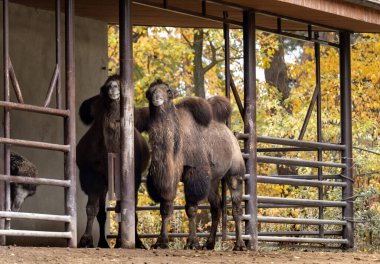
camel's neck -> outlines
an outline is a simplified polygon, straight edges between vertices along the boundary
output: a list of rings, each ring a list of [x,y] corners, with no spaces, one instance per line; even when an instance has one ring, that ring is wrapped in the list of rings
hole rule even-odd
[[[103,133],[106,147],[108,152],[115,152],[115,153],[119,152],[120,146],[120,104],[116,101],[114,102],[109,102],[105,103],[104,107],[104,111],[102,123],[103,127]]]
[[[152,150],[152,155],[151,166],[156,169],[156,173],[161,174],[166,174],[169,172],[173,171],[173,167],[179,158],[179,154],[182,143],[179,122],[176,110],[174,106],[167,109],[156,111],[150,107],[151,112],[149,128],[149,137]]]
[[[120,121],[120,105],[118,101],[111,101],[113,102],[109,102],[105,103],[104,110],[105,108],[105,118],[106,118],[111,121]]]

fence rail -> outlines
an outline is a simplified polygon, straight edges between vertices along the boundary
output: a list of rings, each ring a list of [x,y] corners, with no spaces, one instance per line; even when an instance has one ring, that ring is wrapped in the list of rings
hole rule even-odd
[[[42,178],[35,178],[19,176],[12,176],[4,175],[0,174],[0,181],[4,181],[9,182],[26,184],[45,185],[61,187],[65,187],[67,188],[71,186],[71,181],[69,180],[46,179]]]
[[[44,214],[30,213],[14,212],[4,211],[0,211],[0,218],[10,218],[21,219],[40,220],[50,221],[67,222],[67,223],[71,222],[71,217],[66,215],[60,215]]]

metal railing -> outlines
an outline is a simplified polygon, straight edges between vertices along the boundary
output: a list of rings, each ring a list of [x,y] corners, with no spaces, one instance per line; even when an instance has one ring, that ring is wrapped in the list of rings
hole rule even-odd
[[[61,80],[62,76],[61,63],[61,24],[60,20],[61,8],[61,0],[56,0],[55,19],[56,64],[54,71],[43,106],[25,104],[17,77],[10,58],[9,51],[10,47],[9,42],[9,0],[3,0],[3,34],[4,84],[4,100],[0,101],[0,105],[4,110],[4,136],[0,138],[0,142],[4,147],[3,158],[5,171],[0,175],[0,184],[1,192],[5,195],[0,195],[0,245],[5,245],[7,236],[25,237],[46,237],[67,239],[69,247],[76,247],[77,230],[76,225],[77,220],[76,207],[75,144],[75,71],[73,41],[74,13],[73,0],[65,0],[65,37],[66,97],[65,108],[62,107]],[[11,146],[18,146],[64,152],[64,180],[25,177],[10,175],[10,152]],[[11,212],[10,183],[16,183],[62,187],[65,191],[65,215],[60,215]],[[28,140],[14,139],[10,137],[10,112],[15,110],[63,117],[64,121],[64,144],[58,144]],[[65,222],[65,232],[18,230],[11,229],[11,219],[21,219]],[[15,92],[18,102],[10,102],[10,86],[11,82]],[[49,107],[54,93],[56,97],[56,108]]]

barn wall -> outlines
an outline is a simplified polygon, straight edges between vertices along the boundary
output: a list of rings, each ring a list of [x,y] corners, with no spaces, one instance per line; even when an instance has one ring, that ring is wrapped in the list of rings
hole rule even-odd
[[[53,73],[55,62],[55,45],[54,12],[45,11],[14,4],[10,4],[10,54],[23,94],[25,102],[29,104],[42,105]],[[103,22],[82,18],[76,18],[75,24],[76,50],[76,101],[77,109],[83,100],[97,93],[99,88],[108,74],[104,68],[107,64],[107,25]],[[11,115],[11,134],[13,138],[24,139],[56,143],[63,143],[63,119],[36,114],[14,111]],[[27,212],[58,214],[64,214],[64,194],[62,188],[40,186],[37,190],[37,194],[26,201],[21,210]],[[25,156],[37,166],[41,177],[63,179],[63,154],[50,151],[14,147],[13,150]],[[13,220],[11,229],[23,229],[53,231],[63,231],[63,224],[45,221]],[[12,244],[42,246],[65,246],[65,241],[60,239],[8,238],[8,242]],[[78,181],[78,233],[79,239],[85,226],[85,205],[87,200],[80,189]],[[77,118],[77,142],[87,129],[80,123]],[[64,19],[62,19],[62,40],[64,40]],[[2,89],[3,78],[2,73],[0,79]]]

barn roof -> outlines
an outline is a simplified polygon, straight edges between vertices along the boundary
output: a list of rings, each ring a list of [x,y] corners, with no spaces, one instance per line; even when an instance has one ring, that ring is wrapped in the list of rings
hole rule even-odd
[[[221,23],[210,18],[223,18],[223,11],[228,11],[228,16],[231,21],[240,22],[242,21],[241,9],[250,8],[263,12],[257,15],[257,25],[269,28],[276,28],[277,20],[275,16],[269,16],[271,14],[294,18],[301,21],[306,21],[319,26],[328,26],[337,29],[342,29],[354,32],[380,32],[380,3],[376,0],[264,0],[206,0],[204,6],[208,19],[200,18],[195,15],[202,14],[202,0],[135,0],[133,3],[133,24],[138,25],[184,27],[221,27]],[[76,15],[104,21],[108,23],[117,23],[118,19],[118,0],[75,0]],[[43,9],[53,10],[55,1],[49,0],[9,0],[12,2]],[[286,30],[306,30],[305,25],[284,19],[282,28]],[[164,2],[166,2],[168,8],[175,10],[175,12],[170,12],[164,8]],[[190,15],[183,15],[183,11],[190,13]],[[235,23],[237,27],[239,23]]]

